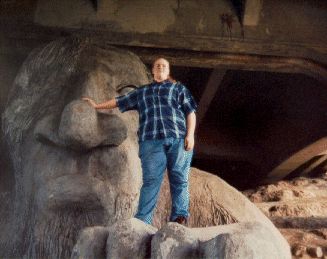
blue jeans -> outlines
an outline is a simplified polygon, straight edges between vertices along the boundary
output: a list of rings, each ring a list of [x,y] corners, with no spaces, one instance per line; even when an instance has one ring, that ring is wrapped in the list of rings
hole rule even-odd
[[[139,145],[139,156],[142,162],[143,176],[143,184],[141,189],[139,202],[138,211],[135,217],[150,225],[152,221],[155,206],[156,206],[161,185],[166,167],[168,174],[172,203],[172,210],[170,220],[171,222],[179,216],[183,216],[187,219],[189,215],[188,209],[189,207],[189,184],[190,166],[193,154],[193,151],[185,151],[184,143],[184,139],[167,138],[165,139],[159,139],[142,141]]]

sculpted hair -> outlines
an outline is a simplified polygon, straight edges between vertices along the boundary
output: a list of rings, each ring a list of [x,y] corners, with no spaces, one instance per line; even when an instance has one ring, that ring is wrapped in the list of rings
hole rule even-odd
[[[29,129],[31,125],[47,112],[49,107],[55,106],[54,104],[61,98],[62,90],[67,85],[67,81],[74,72],[80,53],[85,45],[86,41],[76,38],[66,38],[49,44],[43,48],[38,48],[31,53],[23,64],[14,82],[11,93],[7,103],[5,111],[2,117],[3,129],[6,137],[13,142],[20,142],[23,137],[23,133]]]

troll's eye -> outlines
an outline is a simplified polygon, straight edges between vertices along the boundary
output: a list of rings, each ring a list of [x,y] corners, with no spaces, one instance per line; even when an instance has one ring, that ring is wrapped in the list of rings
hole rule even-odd
[[[133,85],[128,85],[121,87],[118,91],[118,93],[122,96],[127,94],[131,92],[137,88],[137,86]]]

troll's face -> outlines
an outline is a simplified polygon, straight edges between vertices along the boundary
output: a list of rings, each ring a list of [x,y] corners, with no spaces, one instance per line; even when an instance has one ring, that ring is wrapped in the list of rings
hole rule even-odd
[[[69,255],[78,233],[84,227],[94,225],[111,225],[119,219],[133,216],[137,208],[138,197],[142,178],[141,167],[138,155],[138,144],[137,139],[138,117],[137,112],[120,113],[118,109],[111,111],[97,111],[86,102],[81,101],[81,97],[89,97],[99,103],[127,93],[137,87],[150,82],[150,74],[140,60],[132,53],[101,44],[92,43],[87,40],[74,38],[60,40],[49,44],[44,48],[33,52],[24,63],[15,81],[10,99],[3,115],[3,125],[15,167],[16,187],[17,191],[15,213],[15,219],[12,238],[14,250],[20,251],[15,254],[24,254],[34,257],[64,257]]]

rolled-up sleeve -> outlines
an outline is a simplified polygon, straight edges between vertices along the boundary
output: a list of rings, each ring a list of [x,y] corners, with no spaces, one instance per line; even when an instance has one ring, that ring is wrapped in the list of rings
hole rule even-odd
[[[117,97],[116,98],[117,104],[119,109],[122,113],[126,111],[133,110],[137,110],[137,103],[138,105],[137,98],[137,89],[135,89],[135,90],[123,96]]]

